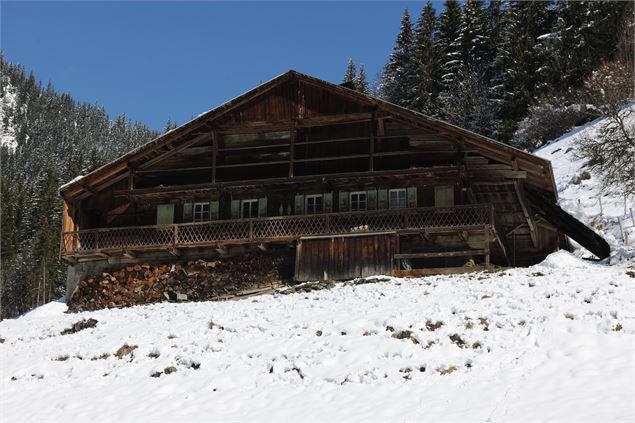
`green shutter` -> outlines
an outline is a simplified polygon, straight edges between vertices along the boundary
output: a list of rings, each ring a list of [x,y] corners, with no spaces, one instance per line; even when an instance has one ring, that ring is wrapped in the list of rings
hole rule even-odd
[[[258,199],[258,216],[261,217],[266,217],[267,215],[267,197],[263,197]]]
[[[192,203],[184,203],[183,206],[183,210],[182,221],[185,222],[190,222],[193,220],[192,209]]]
[[[407,190],[407,207],[410,208],[416,208],[417,206],[417,188],[415,187],[408,187]]]
[[[211,201],[210,204],[210,220],[218,220],[219,218],[219,201]]]
[[[339,212],[345,212],[349,210],[349,193],[347,192],[339,192]]]
[[[323,204],[324,212],[327,213],[331,213],[333,210],[333,192],[323,193]]]
[[[157,225],[161,225],[172,224],[174,223],[174,204],[163,204],[157,206]]]
[[[232,219],[236,219],[240,218],[240,200],[231,200],[231,217]]]
[[[442,186],[435,186],[435,207],[454,206],[454,185],[444,185]]]
[[[296,215],[300,215],[305,214],[304,205],[304,195],[295,195],[295,213]]]
[[[372,188],[367,191],[367,210],[376,210],[377,208],[377,190],[376,188]]]
[[[388,193],[387,189],[379,189],[378,192],[378,209],[387,209],[388,207]]]

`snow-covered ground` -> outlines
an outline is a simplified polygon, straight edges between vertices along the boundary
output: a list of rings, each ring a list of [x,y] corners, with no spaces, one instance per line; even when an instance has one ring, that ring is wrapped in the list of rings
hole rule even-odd
[[[63,303],[50,303],[19,318],[0,322],[0,347],[1,377],[0,414],[3,422],[58,421],[68,422],[309,420],[505,422],[522,421],[602,422],[635,420],[635,266],[624,263],[611,266],[586,262],[568,253],[558,251],[536,266],[496,272],[408,279],[387,278],[384,282],[359,285],[339,285],[332,289],[305,293],[267,295],[238,301],[177,304],[166,303],[126,309],[67,314]],[[96,326],[67,336],[59,333],[80,319],[96,318]],[[125,344],[137,348],[120,359],[113,355]],[[169,366],[177,371],[166,375]]]
[[[577,145],[583,137],[596,137],[598,127],[603,121],[599,119],[584,126],[577,128],[553,141],[538,150],[535,154],[551,161],[559,194],[559,199],[561,207],[588,225],[595,228],[607,241],[611,245],[612,253],[611,262],[635,257],[635,228],[630,210],[635,214],[635,196],[626,197],[603,189],[599,176],[588,169],[587,165],[588,161],[576,158]],[[624,242],[619,222],[620,218],[628,243]],[[633,118],[628,124],[635,130],[635,122]],[[578,254],[591,255],[585,250],[579,250]]]

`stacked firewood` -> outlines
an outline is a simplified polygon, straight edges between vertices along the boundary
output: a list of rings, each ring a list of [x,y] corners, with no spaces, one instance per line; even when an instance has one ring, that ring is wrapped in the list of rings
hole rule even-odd
[[[147,264],[139,264],[129,265],[111,273],[89,276],[80,283],[68,302],[70,311],[87,311],[108,308],[122,307],[166,301],[201,301],[233,298],[271,290],[282,285],[287,273],[290,257],[283,254],[246,254],[242,256],[210,261],[200,260],[179,264],[165,264],[154,266]]]

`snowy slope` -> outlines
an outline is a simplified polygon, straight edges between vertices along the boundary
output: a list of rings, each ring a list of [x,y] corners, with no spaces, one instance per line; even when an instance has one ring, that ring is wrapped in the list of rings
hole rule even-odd
[[[602,123],[599,119],[584,126],[578,128],[554,140],[534,153],[539,156],[551,161],[559,194],[560,206],[583,222],[597,230],[607,241],[611,245],[612,253],[612,261],[635,257],[635,229],[633,225],[629,209],[635,214],[635,198],[631,197],[625,199],[623,195],[602,191],[600,177],[587,169],[587,161],[575,158],[577,143],[584,137],[596,137],[598,125]],[[628,243],[625,243],[622,237],[618,219],[622,219],[622,226],[627,235]],[[578,251],[578,255],[591,255],[585,251]],[[629,123],[635,128],[635,121]]]
[[[17,142],[15,136],[15,126],[12,117],[10,117],[10,112],[16,109],[16,89],[9,83],[7,78],[0,76],[1,80],[0,97],[0,147],[5,146],[12,151],[17,147]]]
[[[141,306],[127,309],[68,314],[63,303],[51,303],[19,318],[0,322],[1,387],[0,408],[3,422],[49,421],[74,422],[308,420],[507,422],[522,421],[600,422],[635,421],[635,278],[635,266],[589,263],[559,251],[537,266],[491,273],[400,279],[361,285],[339,285],[332,289],[308,293],[267,295],[238,301]],[[65,336],[59,333],[84,317],[98,320],[96,327]],[[138,347],[120,360],[112,355],[124,344]],[[150,376],[173,365],[175,373]]]

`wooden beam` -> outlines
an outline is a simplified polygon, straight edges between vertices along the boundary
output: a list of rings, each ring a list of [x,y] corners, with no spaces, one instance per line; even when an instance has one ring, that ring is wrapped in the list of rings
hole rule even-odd
[[[138,256],[132,251],[130,250],[126,250],[121,254],[125,257],[129,259],[134,259]]]
[[[178,146],[147,161],[137,167],[141,170],[146,169],[160,161],[165,159],[201,141],[206,138],[211,138],[211,134],[202,134],[191,139]]]
[[[369,171],[374,172],[374,158],[375,142],[375,138],[377,129],[376,112],[372,113],[371,127],[369,145]]]
[[[534,248],[539,248],[539,242],[534,222],[530,214],[525,197],[519,182],[515,181],[514,184],[514,188],[522,209],[523,214],[527,222],[530,232],[530,234]]]
[[[240,186],[252,186],[265,185],[270,186],[276,184],[289,184],[303,182],[313,182],[318,181],[323,182],[330,179],[339,179],[337,180],[357,178],[370,180],[383,177],[396,177],[411,178],[415,176],[427,177],[431,178],[438,177],[459,177],[459,169],[455,166],[438,166],[440,167],[418,168],[413,168],[405,170],[393,170],[375,171],[372,175],[366,171],[342,173],[318,174],[314,175],[298,176],[291,178],[286,177],[230,181],[204,184],[196,184],[138,189],[133,191],[121,190],[113,192],[115,196],[140,195],[151,193],[160,193],[194,191],[200,191],[215,190]]]
[[[319,116],[311,118],[298,119],[297,124],[300,127],[325,126],[325,125],[354,123],[362,121],[367,121],[372,120],[373,114],[369,112],[365,112],[361,113],[342,114]]]
[[[289,170],[288,174],[289,178],[294,177],[294,171],[295,149],[295,143],[297,136],[297,125],[294,119],[294,124],[291,130],[290,136],[289,153],[290,151],[289,160]]]
[[[481,266],[474,266],[470,267],[464,266],[462,267],[454,267],[432,268],[419,269],[405,270],[397,270],[393,271],[393,276],[404,277],[415,277],[432,275],[445,274],[454,274],[472,272],[481,271],[485,268]]]
[[[142,174],[162,173],[175,172],[187,172],[207,170],[212,170],[214,166],[201,166],[197,167],[177,168],[152,169],[148,170],[139,170],[135,173]]]
[[[413,253],[395,254],[393,258],[397,259],[427,258],[454,257],[461,257],[476,256],[485,255],[488,251],[484,249],[474,249],[472,250],[455,251],[437,252],[417,253]]]
[[[213,138],[212,165],[212,183],[216,183],[216,178],[218,163],[217,165],[219,151],[219,147],[220,137],[217,132],[213,131],[212,134],[213,134]]]
[[[220,168],[235,168],[240,167],[261,166],[270,165],[287,164],[289,160],[278,160],[274,161],[266,161],[254,162],[240,163],[228,164],[218,165],[215,167]]]

